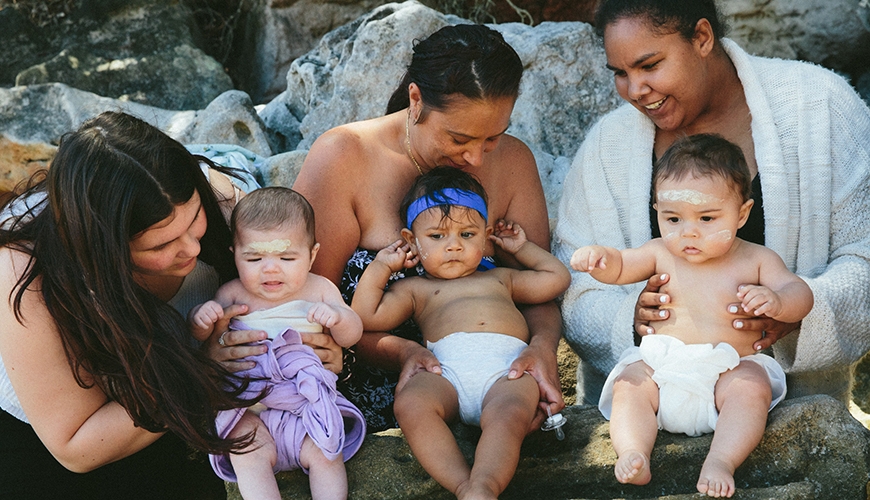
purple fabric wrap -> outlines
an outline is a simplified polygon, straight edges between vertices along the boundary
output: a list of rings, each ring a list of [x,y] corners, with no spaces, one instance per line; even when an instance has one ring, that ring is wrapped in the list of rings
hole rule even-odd
[[[278,459],[273,471],[277,472],[301,468],[307,475],[308,471],[299,462],[299,455],[304,438],[307,434],[330,461],[342,453],[345,462],[358,451],[364,438],[366,429],[363,414],[335,389],[337,376],[323,367],[320,360],[311,348],[302,344],[300,334],[291,327],[271,341],[263,341],[269,348],[265,354],[247,358],[257,363],[256,367],[239,373],[244,376],[265,379],[252,381],[245,395],[250,397],[258,394],[266,385],[271,388],[269,394],[260,402],[269,408],[259,413],[259,418],[264,422],[276,444]],[[219,412],[215,424],[221,437],[226,437],[238,422],[246,408]],[[210,456],[210,462],[217,475],[227,481],[237,482],[228,454]],[[250,329],[240,321],[232,320],[231,328],[237,330]]]

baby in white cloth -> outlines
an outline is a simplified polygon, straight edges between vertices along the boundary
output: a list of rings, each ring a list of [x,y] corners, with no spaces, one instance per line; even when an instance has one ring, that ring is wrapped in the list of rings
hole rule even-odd
[[[696,436],[714,431],[714,437],[698,481],[698,490],[709,495],[731,497],[734,491],[734,472],[761,440],[769,411],[785,396],[785,374],[775,359],[752,350],[758,333],[736,331],[732,326],[734,309],[729,313],[727,305],[739,302],[747,316],[767,316],[786,323],[798,323],[813,307],[813,295],[806,282],[788,270],[779,256],[770,249],[736,238],[736,231],[746,222],[751,206],[751,175],[740,148],[719,136],[702,134],[678,139],[655,165],[653,176],[655,206],[662,237],[653,239],[636,249],[619,250],[600,246],[581,247],[573,254],[570,266],[608,284],[628,284],[646,280],[654,274],[669,274],[669,281],[660,290],[672,299],[660,308],[669,310],[668,319],[657,323],[656,334],[643,337],[640,346],[627,349],[606,381],[598,407],[610,422],[611,439],[618,458],[614,471],[619,482],[643,485],[651,480],[649,458],[659,429]]]
[[[569,270],[551,254],[527,239],[519,225],[499,221],[494,229],[488,223],[484,188],[470,175],[455,167],[437,167],[418,178],[401,204],[406,225],[399,240],[379,252],[360,278],[352,304],[367,331],[389,331],[413,316],[430,350],[414,345],[405,348],[406,365],[397,385],[394,412],[415,457],[432,477],[459,498],[496,499],[514,475],[524,437],[529,431],[541,398],[537,383],[531,375],[518,373],[509,378],[511,364],[527,346],[530,337],[526,321],[514,303],[543,303],[554,299],[569,286]],[[468,465],[447,424],[459,418],[467,424],[480,425],[482,433],[477,446],[473,467]],[[482,272],[479,268],[489,241],[515,258],[525,269],[495,267]],[[402,278],[383,291],[391,275],[413,265],[421,261],[426,275]]]

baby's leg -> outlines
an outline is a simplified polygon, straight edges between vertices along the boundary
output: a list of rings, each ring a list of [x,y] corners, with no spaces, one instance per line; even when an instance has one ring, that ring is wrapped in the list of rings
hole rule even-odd
[[[302,447],[300,451],[300,464],[309,470],[309,483],[313,500],[332,499],[342,500],[347,498],[348,491],[345,465],[341,453],[333,460],[328,460],[321,450],[310,437],[306,436],[303,441]]]
[[[239,489],[243,499],[277,499],[281,498],[274,475],[273,468],[277,460],[277,450],[273,439],[265,425],[258,416],[250,412],[245,412],[237,424],[229,434],[230,439],[239,437],[256,429],[256,436],[254,442],[239,454],[230,453],[230,460],[238,479]]]
[[[422,372],[413,376],[405,386],[396,393],[394,408],[395,415],[413,453],[421,465],[438,483],[454,494],[458,486],[469,478],[470,469],[456,442],[446,422],[455,420],[458,415],[458,399],[456,391],[450,382],[442,376],[427,372]]]
[[[766,424],[771,397],[771,389],[769,379],[764,368],[751,361],[742,361],[737,367],[721,375],[716,385],[715,396],[719,416],[710,450],[702,468],[697,485],[698,491],[712,497],[731,497],[735,491],[734,471],[748,456],[761,440]]]
[[[514,474],[519,460],[521,445],[529,430],[537,409],[540,393],[537,383],[531,375],[525,374],[519,379],[509,380],[505,377],[497,381],[488,391],[482,404],[481,423],[482,434],[476,449],[474,463],[468,481],[457,490],[457,499],[495,499],[507,486]]]
[[[647,484],[651,480],[650,462],[649,458],[654,445],[658,430],[656,415],[659,403],[659,388],[652,378],[653,370],[641,360],[627,366],[616,379],[613,389],[612,411],[610,421],[611,441],[618,458],[614,471],[618,482],[639,485]]]

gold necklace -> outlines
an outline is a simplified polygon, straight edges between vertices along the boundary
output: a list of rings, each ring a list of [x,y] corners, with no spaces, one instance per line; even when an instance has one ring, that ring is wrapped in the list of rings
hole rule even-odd
[[[410,107],[406,121],[406,150],[409,157],[412,161],[420,175],[422,176],[423,172],[421,167],[413,155],[411,150],[409,130],[409,125],[411,113]]]

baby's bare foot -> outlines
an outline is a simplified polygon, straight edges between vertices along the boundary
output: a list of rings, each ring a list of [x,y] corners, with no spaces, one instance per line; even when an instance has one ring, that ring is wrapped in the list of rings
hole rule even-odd
[[[638,451],[628,451],[618,458],[614,468],[615,475],[618,481],[625,484],[643,485],[647,484],[651,479],[651,472],[649,466],[649,460],[646,455]]]
[[[479,482],[469,480],[460,484],[455,493],[458,500],[497,500],[497,495],[490,489],[486,485]]]
[[[705,494],[710,497],[730,497],[734,494],[735,488],[735,484],[733,476],[734,469],[729,465],[719,460],[708,457],[703,466],[696,486],[698,491]]]

